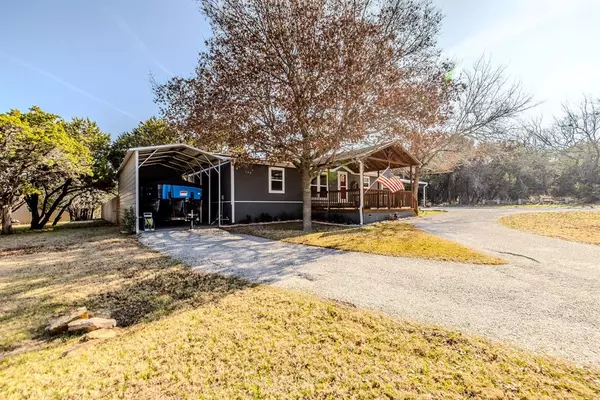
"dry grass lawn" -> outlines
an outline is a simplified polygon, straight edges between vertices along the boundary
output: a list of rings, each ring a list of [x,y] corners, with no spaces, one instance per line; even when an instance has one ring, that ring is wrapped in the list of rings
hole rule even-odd
[[[240,226],[230,229],[231,232],[246,234],[294,243],[307,245],[385,255],[480,264],[504,264],[505,261],[497,257],[491,256],[443,238],[424,232],[410,224],[401,222],[387,222],[368,225],[361,227],[349,227],[320,224],[313,224],[313,233],[307,234],[301,230],[301,223],[292,222],[283,224]]]
[[[592,211],[594,212],[555,212],[533,213],[522,213],[505,216],[500,219],[501,224],[507,227],[541,235],[560,238],[567,240],[600,245],[600,212]]]
[[[120,326],[128,326],[143,320],[155,319],[180,307],[197,305],[246,286],[243,281],[217,276],[205,276],[192,273],[188,268],[160,254],[141,248],[133,237],[119,235],[114,227],[99,227],[95,228],[64,229],[43,233],[36,232],[0,237],[0,352],[18,351],[22,348],[43,343],[43,329],[49,318],[64,311],[70,307],[85,306],[99,313],[110,313],[118,320]]]
[[[39,398],[50,399],[129,398],[374,398],[591,399],[600,397],[600,372],[596,369],[576,367],[560,360],[535,355],[503,345],[434,327],[396,321],[389,317],[271,287],[247,285],[241,280],[192,273],[187,268],[139,246],[133,238],[118,235],[113,228],[91,228],[0,238],[1,336],[5,352],[0,361],[0,399]],[[40,331],[53,312],[81,304],[115,317],[123,328],[116,338],[79,344],[79,338],[71,334],[32,345],[32,340],[41,340]]]

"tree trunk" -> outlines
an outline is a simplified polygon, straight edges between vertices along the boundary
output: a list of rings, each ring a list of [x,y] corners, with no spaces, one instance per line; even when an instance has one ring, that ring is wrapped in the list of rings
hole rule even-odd
[[[62,217],[63,213],[69,208],[73,200],[72,198],[68,203],[64,205],[57,215],[52,224],[52,226],[56,226]]]
[[[307,167],[303,167],[301,172],[302,176],[302,182],[303,204],[303,231],[312,231],[312,220],[311,197],[311,182],[310,169]]]
[[[2,227],[1,234],[5,235],[14,233],[12,226],[11,213],[12,215],[12,207],[10,204],[7,206],[2,208],[1,213],[2,211],[2,215],[1,217]]]
[[[32,194],[25,197],[25,199],[30,210],[31,216],[30,229],[34,230],[35,229],[43,229],[40,225],[40,219],[41,219],[38,206],[39,202],[39,194]]]
[[[38,209],[39,199],[39,195],[35,194],[31,195],[27,201],[32,214],[31,229],[43,229],[50,219],[52,215],[56,210],[63,199],[67,196],[69,188],[73,180],[68,178],[62,186],[60,194],[53,201],[48,210],[43,209],[41,216]],[[47,199],[43,202],[46,203]]]
[[[63,185],[62,190],[58,197],[57,197],[44,216],[40,224],[42,229],[49,221],[52,215],[58,207],[62,200],[67,196],[69,187],[74,179],[67,179]]]

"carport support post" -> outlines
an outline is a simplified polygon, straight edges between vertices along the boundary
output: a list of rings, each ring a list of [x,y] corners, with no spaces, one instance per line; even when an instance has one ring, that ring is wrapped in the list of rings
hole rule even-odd
[[[230,164],[230,173],[231,193],[230,197],[231,203],[231,224],[235,224],[235,174],[233,161],[231,161]]]
[[[222,207],[221,198],[221,164],[223,163],[219,163],[218,168],[218,173],[219,177],[218,182],[218,208],[218,226],[221,227],[221,205]]]
[[[135,233],[139,235],[139,150],[136,150],[135,153]]]
[[[363,210],[364,206],[364,165],[362,160],[359,160],[359,173],[360,177],[359,179],[360,183],[359,184],[360,188],[359,191],[360,195],[359,206],[359,211],[360,225],[364,224]]]
[[[208,224],[210,225],[212,224],[211,205],[212,201],[211,192],[211,176],[212,172],[209,168],[208,173]]]

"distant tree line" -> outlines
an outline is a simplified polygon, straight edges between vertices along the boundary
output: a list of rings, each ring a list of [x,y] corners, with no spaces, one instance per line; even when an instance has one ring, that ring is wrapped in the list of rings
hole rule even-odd
[[[485,200],[519,201],[542,196],[550,196],[568,198],[587,203],[600,201],[600,100],[585,96],[578,105],[564,105],[562,113],[546,125],[539,119],[534,119],[502,133],[499,140],[479,144],[465,143],[455,154],[460,160],[451,171],[436,171],[426,177],[430,181],[429,199],[434,203],[478,204]]]

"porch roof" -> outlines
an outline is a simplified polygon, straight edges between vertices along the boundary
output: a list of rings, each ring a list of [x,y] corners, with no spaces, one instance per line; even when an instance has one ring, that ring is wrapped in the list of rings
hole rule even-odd
[[[400,141],[394,141],[346,151],[338,154],[334,159],[334,163],[346,165],[353,170],[359,171],[359,160],[363,162],[364,171],[367,172],[384,170],[389,167],[392,168],[400,168],[420,165],[419,161],[403,147]]]

